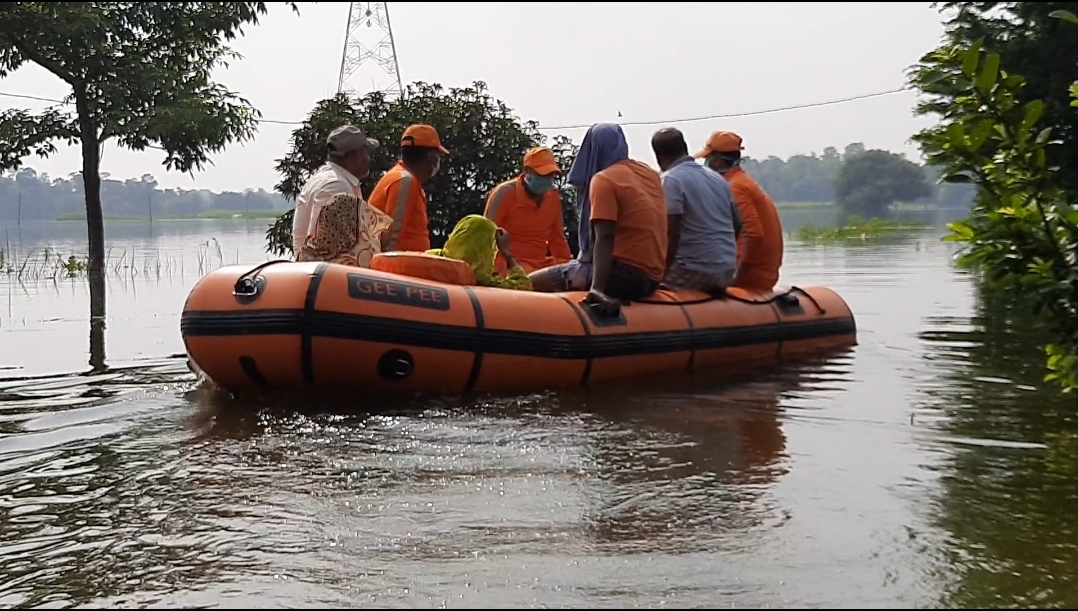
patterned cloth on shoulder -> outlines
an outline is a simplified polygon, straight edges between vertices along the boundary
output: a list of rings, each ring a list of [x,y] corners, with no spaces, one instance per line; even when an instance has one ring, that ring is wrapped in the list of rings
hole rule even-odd
[[[297,261],[322,261],[367,268],[373,256],[381,252],[380,236],[392,226],[392,218],[351,194],[338,194],[318,212],[313,234],[309,236],[297,257]]]

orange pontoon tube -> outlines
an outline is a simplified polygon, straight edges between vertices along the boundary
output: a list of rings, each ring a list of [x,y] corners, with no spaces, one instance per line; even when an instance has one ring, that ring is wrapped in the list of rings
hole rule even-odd
[[[388,253],[376,256],[370,270],[334,264],[276,261],[254,266],[225,266],[203,277],[190,292],[181,317],[181,333],[190,359],[213,381],[236,395],[300,391],[312,394],[376,395],[398,391],[460,392],[465,391],[529,392],[654,374],[778,360],[785,357],[824,352],[857,344],[855,320],[845,301],[831,290],[823,287],[795,288],[761,297],[731,289],[729,296],[716,299],[695,291],[661,291],[648,300],[623,307],[618,317],[605,317],[580,302],[584,293],[551,294],[475,286],[464,263],[418,253]]]

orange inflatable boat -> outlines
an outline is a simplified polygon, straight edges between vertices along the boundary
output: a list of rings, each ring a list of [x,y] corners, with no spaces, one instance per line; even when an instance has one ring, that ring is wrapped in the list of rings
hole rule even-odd
[[[824,287],[795,288],[760,297],[734,291],[719,299],[693,291],[661,291],[647,300],[626,305],[617,316],[604,315],[581,303],[585,293],[549,294],[476,286],[467,264],[418,253],[387,253],[374,257],[371,270],[334,264],[273,261],[256,266],[226,266],[204,276],[190,292],[181,317],[181,332],[189,358],[213,381],[237,395],[300,391],[312,394],[380,394],[395,391],[463,392],[478,391],[527,392],[684,370],[757,362],[827,351],[856,344],[856,322],[844,299]]]

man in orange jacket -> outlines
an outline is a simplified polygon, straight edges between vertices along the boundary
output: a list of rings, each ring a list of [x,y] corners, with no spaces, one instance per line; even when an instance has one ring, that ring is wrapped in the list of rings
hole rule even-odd
[[[407,127],[401,138],[401,160],[383,175],[371,192],[368,203],[394,219],[390,230],[382,234],[382,251],[413,251],[424,252],[430,248],[427,207],[428,202],[422,184],[430,180],[439,170],[441,156],[450,152],[442,145],[436,129],[429,125],[418,124]]]
[[[535,147],[528,151],[523,158],[523,171],[521,175],[498,185],[488,195],[484,215],[508,233],[517,262],[528,273],[554,265],[569,262],[572,256],[564,231],[560,193],[555,187],[555,181],[562,172],[551,150],[544,147]],[[504,270],[505,262],[498,256],[496,270],[499,274]]]
[[[707,166],[720,174],[728,181],[742,218],[742,229],[738,246],[738,266],[732,286],[759,293],[771,292],[778,280],[784,252],[783,232],[778,212],[772,200],[760,186],[740,166],[742,146],[742,138],[733,132],[717,131],[711,134],[704,147],[695,157],[704,159]]]

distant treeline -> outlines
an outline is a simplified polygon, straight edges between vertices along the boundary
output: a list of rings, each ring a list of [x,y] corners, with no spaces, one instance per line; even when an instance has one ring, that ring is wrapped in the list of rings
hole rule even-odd
[[[263,189],[220,193],[204,190],[159,189],[155,178],[147,173],[138,179],[116,180],[103,173],[102,190],[103,211],[107,218],[219,218],[246,213],[245,216],[268,217],[288,209],[292,206],[277,194]],[[836,200],[833,183],[844,158],[864,152],[865,147],[858,142],[847,146],[842,153],[829,146],[822,154],[796,155],[784,160],[774,156],[761,160],[745,158],[744,167],[779,204],[807,203],[832,204]],[[82,217],[85,209],[80,175],[74,173],[65,178],[54,178],[25,166],[15,173],[0,175],[0,221],[74,219]],[[942,184],[937,186],[933,195],[916,204],[944,208],[969,208],[973,197],[973,186],[964,184]],[[926,175],[933,184],[937,175],[933,169],[925,168]]]
[[[282,212],[291,206],[278,194],[260,189],[241,192],[228,192],[218,193],[206,190],[160,189],[154,176],[147,174],[138,179],[116,180],[103,173],[101,194],[104,215],[109,218],[171,218],[223,217],[233,213],[240,214],[246,211],[252,216],[272,216],[273,211]],[[24,220],[55,220],[59,218],[82,218],[86,213],[80,173],[74,173],[65,178],[54,178],[45,173],[39,174],[32,168],[25,167],[16,172],[0,175],[0,222],[13,222],[20,218]]]
[[[865,153],[865,146],[859,142],[848,145],[841,154],[833,147],[826,148],[822,154],[794,155],[785,160],[774,156],[761,160],[747,158],[743,160],[743,166],[759,183],[777,203],[832,203],[836,201],[834,183],[844,159]],[[971,206],[976,188],[970,184],[936,184],[939,173],[933,168],[922,166],[929,183],[935,185],[933,195],[914,203],[933,207],[967,209]]]

